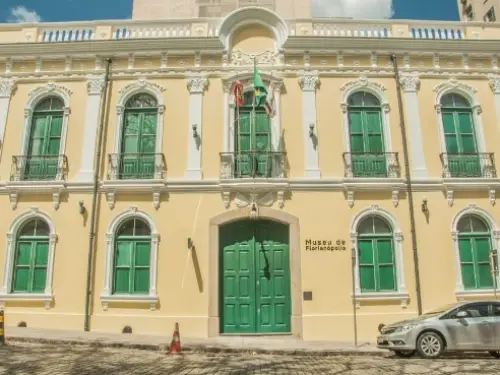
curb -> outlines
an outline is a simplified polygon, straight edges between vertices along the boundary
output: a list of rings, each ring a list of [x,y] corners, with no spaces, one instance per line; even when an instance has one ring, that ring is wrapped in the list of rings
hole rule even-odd
[[[198,353],[203,354],[245,354],[250,355],[263,354],[286,355],[313,356],[359,356],[386,357],[390,356],[390,352],[369,350],[343,349],[322,350],[306,349],[258,349],[250,347],[248,348],[234,348],[223,346],[197,344],[187,345],[182,346],[182,352],[186,352],[189,354],[194,354]],[[153,351],[161,351],[167,353],[169,346],[168,344],[141,344],[106,341],[90,341],[74,339],[28,338],[30,337],[7,337],[6,344],[10,342],[15,343],[35,343],[53,345],[64,345],[71,346],[75,345],[88,346],[95,348],[116,348],[131,349]]]

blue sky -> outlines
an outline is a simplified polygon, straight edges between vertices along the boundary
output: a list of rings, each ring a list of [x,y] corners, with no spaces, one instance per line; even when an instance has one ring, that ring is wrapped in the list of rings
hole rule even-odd
[[[132,0],[0,0],[2,4],[0,11],[0,22],[18,22],[23,19],[28,21],[40,19],[45,22],[94,20],[99,19],[126,19],[131,17]],[[393,18],[406,19],[458,20],[457,0],[393,0],[393,5],[395,12]],[[376,7],[378,2],[387,3],[391,0],[317,0],[315,1],[331,2],[336,1],[354,4],[358,2],[370,2]]]

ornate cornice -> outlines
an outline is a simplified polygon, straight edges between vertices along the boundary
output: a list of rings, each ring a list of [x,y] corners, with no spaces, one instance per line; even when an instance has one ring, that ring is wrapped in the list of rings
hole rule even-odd
[[[187,77],[187,87],[190,93],[203,93],[207,87],[208,85],[208,80],[206,77],[198,76]]]
[[[472,98],[477,91],[474,87],[473,87],[465,83],[458,80],[454,77],[452,77],[447,81],[439,84],[434,87],[433,90],[434,91],[438,93],[438,95],[444,92],[445,91],[452,89],[458,89],[468,93]]]
[[[91,95],[100,95],[102,92],[105,86],[105,81],[104,77],[100,76],[102,77],[90,77],[87,82],[87,86],[88,94]]]
[[[14,91],[16,87],[16,82],[12,79],[0,79],[0,98],[10,98]]]
[[[304,91],[316,91],[316,89],[319,84],[319,77],[317,72],[302,72],[299,76],[298,81],[299,85],[303,92]]]
[[[382,92],[386,90],[385,86],[379,83],[370,81],[367,76],[362,75],[364,76],[359,77],[358,79],[349,81],[342,85],[340,89],[341,91],[345,91],[352,88],[357,88],[370,87],[377,90]]]
[[[417,92],[420,86],[420,80],[418,74],[413,73],[411,74],[407,74],[403,73],[400,77],[400,83],[405,93],[406,92]]]
[[[126,86],[119,91],[120,96],[121,95],[137,88],[149,88],[153,90],[154,91],[159,91],[160,93],[165,92],[166,88],[158,84],[150,82],[146,78],[142,77],[141,78],[134,82]]]
[[[58,91],[63,92],[69,96],[71,96],[73,92],[66,87],[61,85],[59,85],[53,82],[50,82],[44,85],[33,89],[29,91],[28,96],[31,97],[35,96],[41,93],[47,93],[56,92]]]

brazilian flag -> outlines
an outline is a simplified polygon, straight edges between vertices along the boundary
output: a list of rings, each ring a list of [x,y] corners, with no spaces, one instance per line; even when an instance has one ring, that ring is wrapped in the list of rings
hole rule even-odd
[[[254,68],[254,89],[255,103],[256,107],[262,106],[266,101],[267,95],[267,89],[257,68]]]

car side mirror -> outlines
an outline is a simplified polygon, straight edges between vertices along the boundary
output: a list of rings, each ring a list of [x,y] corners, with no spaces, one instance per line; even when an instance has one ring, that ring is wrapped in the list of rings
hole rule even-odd
[[[456,314],[456,318],[461,319],[463,318],[467,318],[468,316],[468,312],[466,311],[460,311]]]

